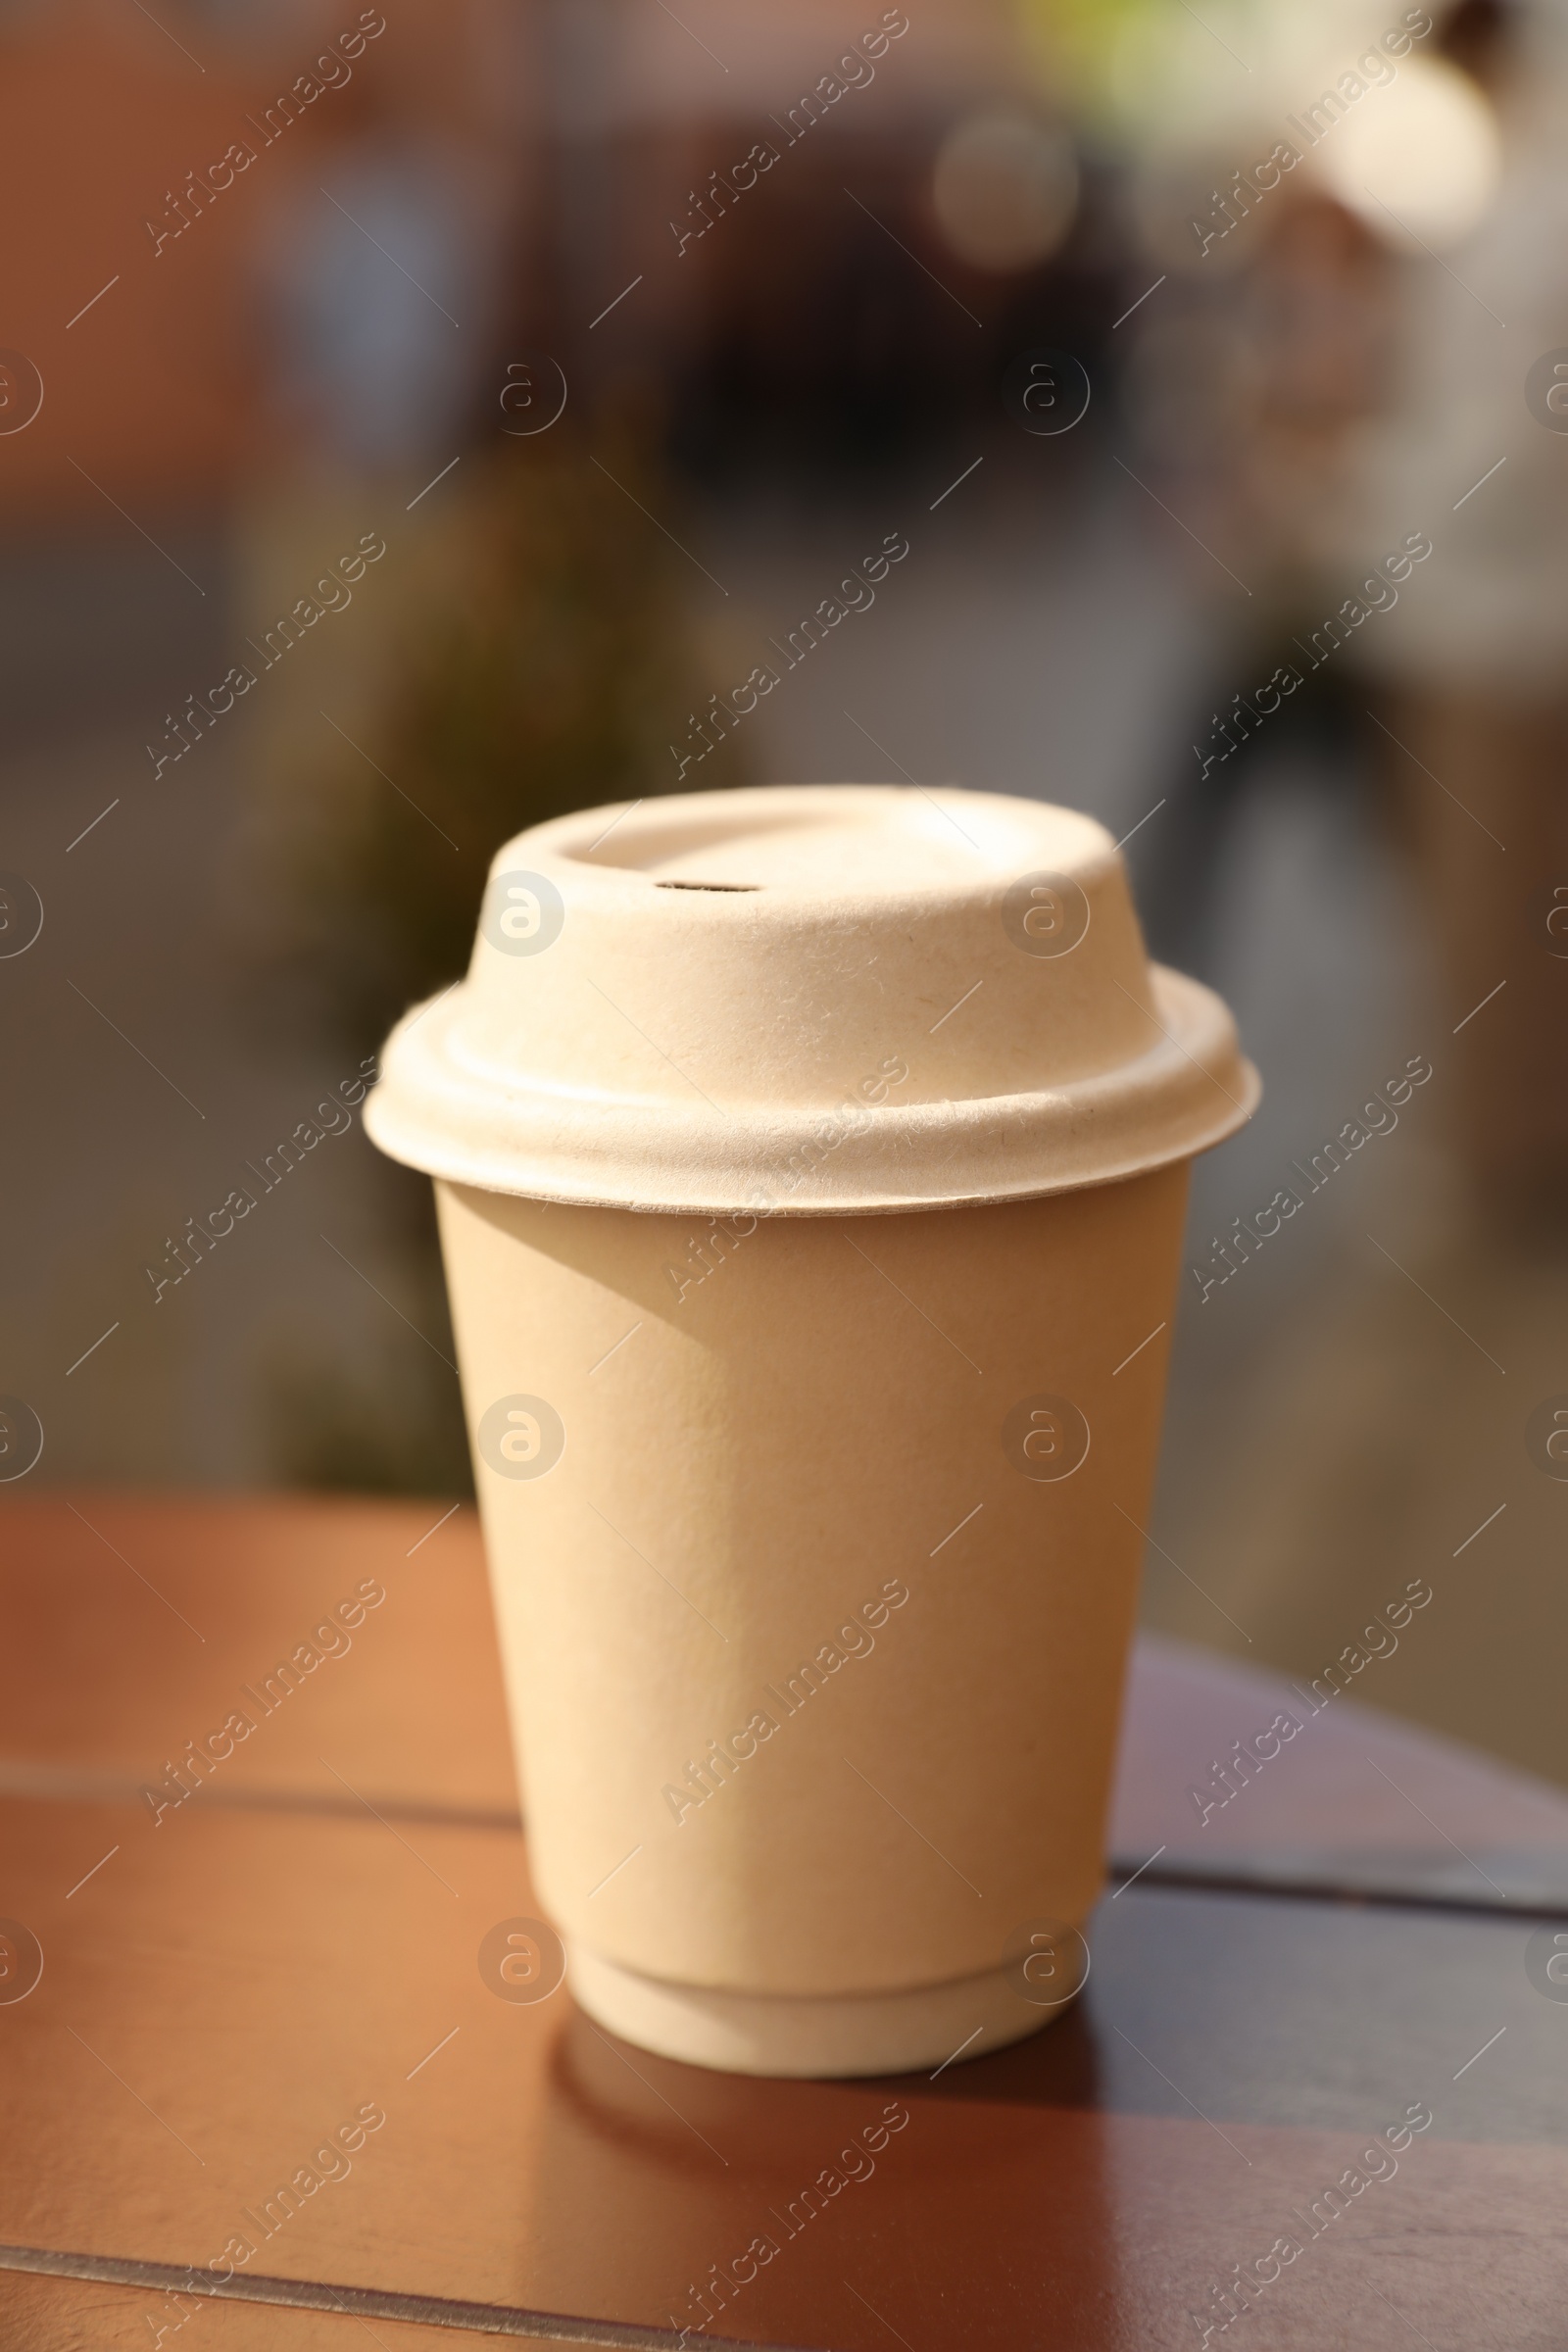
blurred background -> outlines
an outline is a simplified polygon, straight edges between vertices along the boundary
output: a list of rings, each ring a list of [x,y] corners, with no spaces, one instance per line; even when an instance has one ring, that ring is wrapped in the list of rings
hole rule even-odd
[[[1568,1495],[1568,861],[1562,642],[1568,635],[1568,10],[1553,0],[1405,9],[1396,0],[8,0],[0,13],[0,178],[12,226],[0,327],[0,717],[7,769],[0,867],[5,1130],[0,1473],[50,1482],[466,1493],[469,1483],[426,1186],[368,1148],[356,1109],[390,1019],[463,970],[489,854],[512,831],[570,807],[742,780],[919,781],[1032,794],[1092,810],[1125,841],[1153,951],[1223,989],[1266,1080],[1260,1114],[1197,1173],[1144,1614],[1151,1626],[1306,1679],[1353,1648],[1356,1695],[1568,1782],[1561,1687]],[[734,690],[889,532],[910,553],[738,727]],[[1418,1578],[1435,1596],[1387,1657],[1357,1647],[1361,1627]]]

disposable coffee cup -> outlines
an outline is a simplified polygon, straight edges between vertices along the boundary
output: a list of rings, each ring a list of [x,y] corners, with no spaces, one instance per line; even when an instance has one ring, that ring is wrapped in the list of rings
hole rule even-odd
[[[1104,1818],[1161,1407],[1189,1159],[1242,1124],[1259,1092],[1225,1007],[1207,989],[1148,962],[1113,842],[1084,815],[1004,796],[843,785],[693,795],[574,814],[518,835],[495,858],[467,979],[408,1016],[389,1040],[366,1122],[383,1151],[433,1175],[534,1876],[580,2006],[629,2041],[701,2066],[772,2075],[873,2075],[986,2053],[1063,2013],[1090,1967],[1083,1929],[1102,1884]]]

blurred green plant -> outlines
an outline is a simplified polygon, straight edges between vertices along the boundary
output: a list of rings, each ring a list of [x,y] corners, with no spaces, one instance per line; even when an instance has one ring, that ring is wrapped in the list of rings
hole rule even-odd
[[[681,559],[626,493],[652,513],[672,514],[679,500],[633,436],[613,429],[594,435],[562,426],[542,445],[530,440],[466,460],[465,518],[439,592],[414,609],[400,630],[377,708],[291,803],[281,847],[281,924],[290,989],[306,994],[314,1020],[357,1055],[375,1051],[407,1005],[455,981],[466,968],[491,856],[514,832],[570,809],[668,792],[675,782],[668,743],[686,740],[689,711],[702,704]],[[277,1350],[262,1368],[262,1411],[278,1473],[292,1484],[365,1491],[471,1492],[457,1385],[437,1358],[452,1355],[428,1180],[377,1159],[375,1179],[387,1232],[376,1274],[421,1336],[391,1336],[379,1359]],[[733,743],[704,763],[708,788],[744,780]]]
[[[663,793],[675,782],[667,744],[686,737],[689,711],[704,701],[684,613],[687,583],[667,541],[631,504],[618,481],[655,513],[676,504],[640,450],[622,436],[601,444],[612,482],[586,438],[560,430],[543,452],[530,442],[474,461],[456,592],[408,626],[365,749],[375,765],[345,745],[322,771],[310,825],[290,850],[298,950],[351,1048],[372,1051],[405,1007],[462,974],[469,958],[488,862],[498,847],[518,830],[574,808]],[[705,766],[707,787],[743,780],[733,746],[722,747]]]

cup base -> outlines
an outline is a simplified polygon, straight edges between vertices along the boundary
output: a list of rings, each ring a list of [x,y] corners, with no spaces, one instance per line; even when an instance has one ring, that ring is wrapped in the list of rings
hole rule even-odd
[[[878,2076],[940,2066],[959,2055],[978,2057],[1025,2037],[1064,2013],[1071,2000],[1038,2008],[1019,1997],[1014,1978],[999,1970],[944,1984],[882,1993],[842,1996],[756,1995],[664,1982],[644,1976],[582,1946],[567,1945],[566,1980],[579,2006],[602,2026],[651,2052],[715,2071],[784,2078]]]

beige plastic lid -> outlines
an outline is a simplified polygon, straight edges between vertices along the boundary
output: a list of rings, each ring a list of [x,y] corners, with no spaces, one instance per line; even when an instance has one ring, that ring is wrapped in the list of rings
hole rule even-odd
[[[1100,824],[1071,810],[1004,795],[850,786],[788,786],[685,795],[574,813],[518,834],[494,858],[467,978],[407,1015],[390,1037],[365,1120],[389,1155],[440,1177],[504,1194],[648,1210],[804,1215],[906,1210],[1037,1197],[1146,1171],[1217,1144],[1249,1117],[1260,1091],[1224,1004],[1204,987],[1147,961],[1117,849]]]

